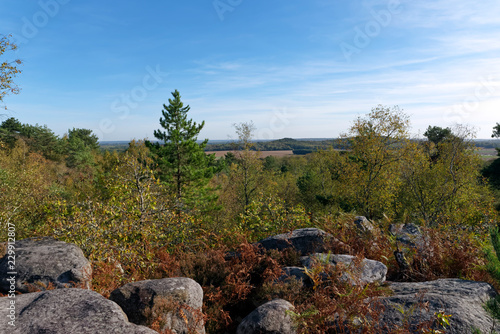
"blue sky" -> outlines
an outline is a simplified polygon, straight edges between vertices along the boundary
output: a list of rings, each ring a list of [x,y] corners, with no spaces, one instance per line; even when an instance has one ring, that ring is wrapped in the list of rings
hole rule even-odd
[[[257,129],[255,135],[260,139],[291,137],[296,138],[333,138],[346,131],[356,117],[365,115],[378,104],[398,106],[411,116],[413,134],[421,136],[428,125],[452,126],[456,123],[473,125],[479,138],[489,138],[494,124],[500,120],[500,2],[493,0],[477,2],[453,0],[416,1],[396,0],[367,1],[315,0],[304,1],[284,0],[265,1],[255,0],[120,1],[70,0],[1,0],[0,5],[0,34],[13,34],[20,49],[5,56],[23,59],[22,74],[15,79],[22,90],[20,94],[5,97],[9,115],[29,124],[45,124],[59,135],[74,127],[91,129],[103,140],[153,139],[153,131],[159,127],[162,106],[177,88],[183,101],[191,106],[190,116],[194,120],[207,122],[199,138],[224,139],[235,136],[233,123],[253,121]]]

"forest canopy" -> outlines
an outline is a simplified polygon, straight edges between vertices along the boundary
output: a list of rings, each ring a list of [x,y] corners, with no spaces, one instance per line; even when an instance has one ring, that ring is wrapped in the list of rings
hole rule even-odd
[[[166,231],[172,229],[165,217],[184,215],[185,222],[174,227],[183,231],[180,235],[165,234],[160,238],[172,238],[178,242],[188,237],[193,219],[203,219],[206,229],[218,234],[238,229],[252,231],[255,239],[267,233],[278,232],[301,221],[313,223],[315,218],[325,214],[354,213],[373,219],[387,218],[429,225],[450,224],[477,227],[491,223],[495,216],[495,180],[490,186],[481,173],[493,174],[478,155],[471,131],[465,127],[449,128],[429,126],[422,141],[410,138],[410,119],[400,108],[377,106],[366,116],[357,118],[341,138],[304,156],[262,158],[252,139],[255,128],[251,123],[235,124],[236,134],[240,137],[239,154],[228,153],[220,160],[203,153],[207,142],[197,142],[197,135],[205,123],[194,123],[189,117],[189,106],[183,106],[179,93],[175,91],[169,105],[165,105],[160,124],[167,131],[154,133],[161,142],[152,143],[145,141],[131,142],[125,152],[102,152],[97,137],[88,129],[70,129],[61,139],[46,126],[22,124],[14,118],[5,119],[0,126],[2,184],[13,191],[3,191],[3,206],[17,210],[3,210],[3,215],[11,215],[22,222],[20,231],[27,236],[41,227],[47,234],[46,224],[79,221],[78,215],[94,215],[98,221],[110,223],[108,215],[112,212],[117,222],[138,219],[143,226],[159,224],[149,220],[163,217]],[[42,196],[35,206],[18,202],[16,189],[25,178],[39,181],[24,184],[25,191]],[[294,144],[294,139],[283,139],[275,143]],[[122,215],[126,213],[136,213],[126,219]],[[348,150],[338,150],[340,143]],[[136,180],[127,187],[128,180]]]

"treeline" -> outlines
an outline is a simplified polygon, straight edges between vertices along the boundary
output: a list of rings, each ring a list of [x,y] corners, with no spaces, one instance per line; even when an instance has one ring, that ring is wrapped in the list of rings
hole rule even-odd
[[[269,151],[290,150],[294,150],[311,153],[315,151],[324,150],[332,148],[337,149],[345,149],[348,142],[342,139],[309,140],[300,140],[289,138],[283,138],[283,139],[267,141],[255,141],[250,149],[258,151]],[[206,149],[208,151],[216,151],[237,150],[242,149],[241,144],[237,142],[232,142],[212,144],[207,144]]]
[[[349,140],[340,138],[334,139],[310,140],[306,140],[287,138],[282,138],[282,139],[266,141],[254,141],[251,150],[258,151],[271,151],[292,150],[295,155],[303,155],[323,150],[327,150],[331,148],[341,150],[349,149]],[[221,143],[212,143],[208,142],[205,148],[205,151],[228,151],[241,149],[237,141],[229,141]],[[101,150],[115,152],[113,151],[122,152],[128,148],[128,143],[124,142],[105,142],[101,144]],[[490,140],[474,140],[473,143],[477,148],[496,148],[500,147],[500,140],[496,139]]]
[[[317,151],[330,149],[331,148],[341,150],[349,149],[349,140],[345,138],[314,140],[306,140],[287,138],[268,141],[255,141],[252,150],[267,151],[292,150],[297,152],[296,154],[305,154]],[[206,151],[216,151],[237,150],[242,148],[238,146],[238,142],[227,142],[223,143],[212,144],[208,143],[206,147]],[[487,140],[481,139],[477,139],[472,142],[478,148],[500,148],[500,140],[496,139]],[[124,145],[122,148],[126,148]]]
[[[88,129],[70,129],[67,134],[61,138],[53,133],[47,126],[22,124],[16,118],[9,118],[0,124],[0,142],[1,148],[11,151],[15,148],[23,150],[24,154],[38,154],[48,160],[59,162],[65,162],[68,167],[82,167],[95,164],[93,153],[99,148],[98,138]]]
[[[267,141],[252,141],[253,145],[250,149],[254,151],[272,151],[291,150],[295,151],[300,155],[310,153],[321,150],[325,150],[330,148],[341,149],[345,149],[348,144],[348,141],[341,139],[309,140],[300,140],[289,138],[283,138],[283,139]],[[205,151],[225,151],[240,150],[241,148],[239,141],[225,141],[220,143],[212,143],[208,142],[205,148]],[[105,142],[101,144],[101,149],[107,151],[124,151],[128,148],[128,143],[118,142]]]
[[[498,139],[493,139],[489,140],[479,139],[480,140],[475,140],[474,142],[476,146],[476,147],[487,148],[500,148],[500,140]]]

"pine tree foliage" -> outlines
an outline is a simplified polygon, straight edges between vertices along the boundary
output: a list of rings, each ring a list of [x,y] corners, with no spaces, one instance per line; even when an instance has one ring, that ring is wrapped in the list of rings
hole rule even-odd
[[[496,125],[493,129],[493,132],[491,136],[493,138],[500,138],[500,123],[496,123]]]
[[[199,144],[197,138],[205,124],[204,120],[199,124],[188,118],[189,105],[184,106],[179,92],[175,90],[172,94],[173,98],[169,100],[169,105],[163,105],[162,116],[159,123],[163,129],[154,130],[154,136],[164,144],[147,142],[148,146],[156,157],[160,179],[170,187],[176,198],[177,211],[202,204],[200,202],[212,201],[213,197],[207,189],[207,185],[215,171],[213,165],[216,155],[206,155],[204,151],[208,138]]]
[[[493,132],[491,136],[493,138],[500,138],[500,123],[496,123],[495,127],[493,128]],[[497,147],[496,149],[498,153],[498,156],[500,156],[500,148]]]
[[[72,130],[68,130],[67,144],[67,155],[66,162],[68,167],[78,167],[80,168],[95,165],[94,153],[99,149],[98,137],[89,129],[77,129],[73,128]]]

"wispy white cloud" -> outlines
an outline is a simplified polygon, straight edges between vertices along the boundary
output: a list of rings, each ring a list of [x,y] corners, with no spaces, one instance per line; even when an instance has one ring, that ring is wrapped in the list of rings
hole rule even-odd
[[[357,65],[349,64],[342,66],[337,62],[330,60],[307,61],[279,66],[265,64],[242,62],[233,67],[236,71],[227,71],[224,66],[214,65],[210,66],[218,75],[206,84],[211,88],[206,98],[199,99],[196,104],[206,115],[217,113],[223,119],[230,119],[235,122],[253,119],[257,126],[266,127],[266,122],[273,118],[273,109],[278,107],[287,108],[289,114],[293,116],[284,129],[277,136],[295,136],[299,133],[306,133],[310,128],[314,128],[317,135],[321,137],[335,136],[344,131],[354,116],[369,112],[378,103],[389,105],[398,104],[413,116],[416,132],[424,130],[430,124],[448,126],[458,118],[449,116],[449,110],[469,98],[475,98],[475,91],[482,85],[481,80],[492,75],[500,81],[500,59],[492,57],[456,59],[452,61],[444,61],[438,57],[430,55],[426,57],[400,60],[394,62],[361,64]],[[482,124],[494,122],[492,111],[495,107],[500,110],[499,102],[495,98],[500,92],[500,88],[497,93],[482,98],[469,116],[475,113],[476,117],[461,117],[464,123],[475,121]],[[256,95],[252,98],[244,97],[244,93],[240,92],[231,98],[216,99],[216,92],[220,89],[237,89],[243,90],[253,89]],[[271,92],[266,92],[266,86],[280,84],[282,89],[275,89]],[[485,128],[478,133],[484,138],[488,135],[489,129]],[[208,129],[213,128],[207,124]]]

